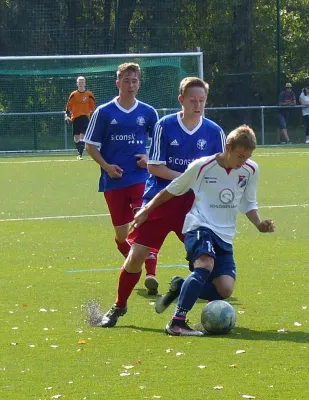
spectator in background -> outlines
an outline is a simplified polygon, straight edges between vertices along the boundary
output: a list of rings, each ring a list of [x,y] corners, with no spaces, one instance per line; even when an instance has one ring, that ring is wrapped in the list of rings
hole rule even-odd
[[[289,108],[285,109],[281,108],[278,111],[278,121],[277,142],[278,144],[287,143],[291,143],[287,130],[287,122],[289,114]],[[296,98],[294,93],[292,90],[292,83],[286,83],[285,88],[280,94],[278,102],[279,106],[285,106],[287,107],[296,105]]]
[[[302,108],[302,114],[304,118],[305,122],[306,130],[306,136],[305,143],[308,144],[309,144],[309,82],[302,91],[299,97],[299,101],[302,106],[307,106]]]

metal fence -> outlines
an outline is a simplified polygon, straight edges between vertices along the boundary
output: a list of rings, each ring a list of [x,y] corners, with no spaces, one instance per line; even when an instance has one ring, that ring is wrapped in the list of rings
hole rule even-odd
[[[64,111],[57,112],[40,112],[18,113],[0,113],[0,125],[5,128],[1,129],[0,154],[7,153],[57,151],[70,151],[75,147],[72,139],[71,128],[67,126],[64,119],[65,115]],[[234,107],[211,107],[205,109],[205,116],[219,124],[227,134],[236,127],[245,123],[252,127],[256,133],[258,145],[277,145],[278,111],[283,108],[289,112],[288,129],[290,140],[294,143],[304,143],[305,139],[305,126],[302,115],[301,108],[304,107],[299,105],[294,107],[266,106]],[[157,110],[160,117],[179,111],[181,108],[162,108]],[[23,128],[26,124],[27,127],[32,126],[30,131],[24,132]]]

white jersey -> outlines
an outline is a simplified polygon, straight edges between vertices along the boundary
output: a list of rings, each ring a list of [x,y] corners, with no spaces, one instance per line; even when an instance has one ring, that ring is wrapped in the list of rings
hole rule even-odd
[[[191,209],[184,220],[183,233],[202,227],[206,227],[210,229],[224,241],[231,244],[236,231],[236,218],[238,210],[245,213],[257,208],[256,198],[258,174],[258,165],[250,159],[239,169],[226,169],[220,166],[216,160],[216,156],[210,156],[201,158],[191,163],[188,168],[182,175],[175,179],[166,187],[167,191],[177,196],[184,194],[191,188],[195,194],[195,200]]]

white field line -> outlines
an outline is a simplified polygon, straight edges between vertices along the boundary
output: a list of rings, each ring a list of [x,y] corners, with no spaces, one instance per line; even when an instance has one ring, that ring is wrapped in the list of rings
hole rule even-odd
[[[32,160],[14,161],[0,161],[0,164],[23,164],[40,163],[52,163],[75,162],[80,162],[80,160],[74,159],[61,159],[57,160]]]
[[[104,214],[75,215],[57,216],[48,216],[38,217],[18,218],[14,218],[0,219],[0,222],[6,222],[27,221],[36,221],[51,220],[64,219],[85,218],[93,218],[104,217],[108,217],[111,215],[108,213]],[[309,203],[305,203],[304,204],[300,204],[278,205],[269,205],[259,206],[259,209],[263,209],[268,208],[266,209],[279,208],[285,208],[308,207]]]
[[[73,159],[59,159],[55,160],[49,159],[47,160],[32,160],[12,161],[1,161],[0,159],[0,164],[22,164],[41,163],[54,163],[75,162],[79,162],[79,160]],[[260,157],[279,156],[298,155],[300,156],[305,155],[309,156],[309,151],[295,151],[291,152],[275,152],[259,154],[254,154],[254,157]],[[92,161],[91,159],[87,159],[86,161]]]

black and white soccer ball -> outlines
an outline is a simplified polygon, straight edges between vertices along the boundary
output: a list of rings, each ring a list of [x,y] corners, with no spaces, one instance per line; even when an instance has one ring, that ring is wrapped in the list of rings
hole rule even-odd
[[[236,314],[234,309],[228,302],[221,300],[214,300],[207,304],[203,309],[201,315],[201,322],[204,328],[208,333],[213,334],[226,334],[230,332],[235,326],[236,322]]]

